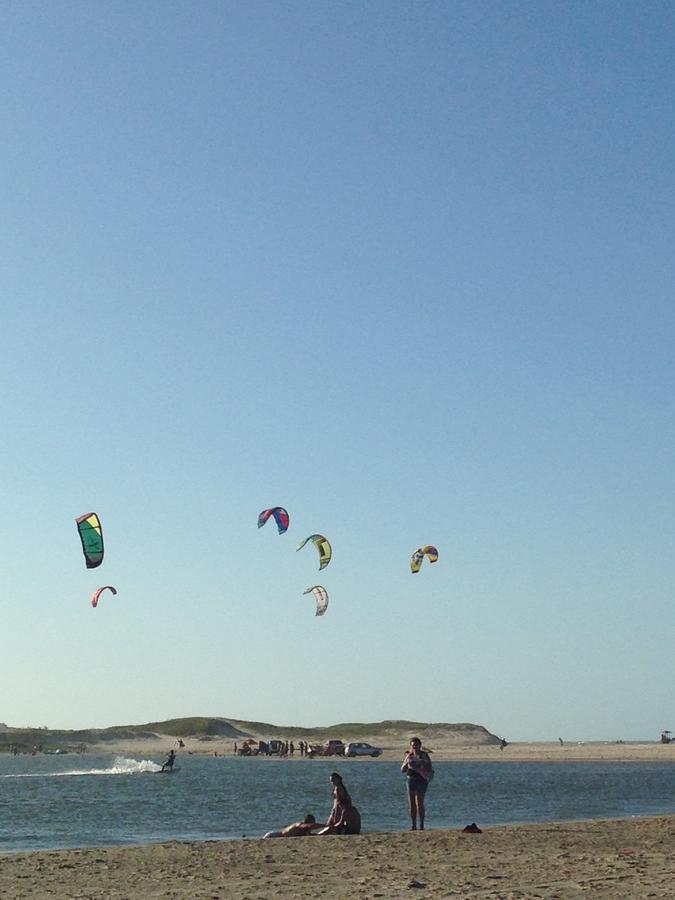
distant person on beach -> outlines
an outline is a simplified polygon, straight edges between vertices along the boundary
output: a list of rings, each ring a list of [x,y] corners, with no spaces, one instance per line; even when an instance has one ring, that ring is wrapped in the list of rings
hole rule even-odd
[[[311,814],[307,814],[302,822],[293,823],[278,831],[271,831],[262,836],[266,839],[272,838],[304,836],[310,835],[312,831],[322,827],[322,823],[317,823],[315,817]]]
[[[500,751],[503,751],[506,746],[508,746],[508,741],[504,738],[502,738],[500,742]]]
[[[419,818],[419,829],[424,831],[425,823],[425,805],[424,800],[429,781],[433,778],[433,769],[429,753],[422,749],[421,741],[417,736],[410,740],[410,748],[406,753],[400,770],[406,775],[407,787],[411,820],[411,830],[417,830],[417,824]]]
[[[324,828],[317,834],[322,835],[339,834],[343,835],[352,834],[359,834],[361,829],[361,819],[359,811],[353,804],[350,796],[339,774],[334,772],[330,775],[330,780],[333,787],[333,807]]]
[[[168,770],[172,771],[176,756],[175,749],[170,749],[165,761],[162,765],[161,770],[163,772]]]

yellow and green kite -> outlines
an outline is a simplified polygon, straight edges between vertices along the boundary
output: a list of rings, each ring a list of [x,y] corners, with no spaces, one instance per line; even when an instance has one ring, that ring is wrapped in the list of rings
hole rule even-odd
[[[104,550],[102,528],[100,521],[96,513],[91,512],[77,518],[76,521],[87,568],[95,568],[99,566],[103,560]]]

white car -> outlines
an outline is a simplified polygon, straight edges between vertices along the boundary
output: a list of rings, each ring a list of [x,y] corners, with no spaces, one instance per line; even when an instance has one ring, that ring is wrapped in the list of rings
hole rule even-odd
[[[351,742],[346,745],[345,752],[346,757],[364,756],[379,757],[382,753],[382,749],[373,746],[365,742]]]

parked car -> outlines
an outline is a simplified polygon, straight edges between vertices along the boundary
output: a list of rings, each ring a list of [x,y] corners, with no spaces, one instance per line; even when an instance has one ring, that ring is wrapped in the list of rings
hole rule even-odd
[[[367,756],[376,757],[380,756],[383,752],[381,748],[375,747],[365,742],[351,742],[346,745],[344,752],[344,755],[348,757],[363,756]]]
[[[339,755],[342,756],[345,752],[345,744],[340,740],[329,740],[324,743],[322,755],[327,756]]]
[[[268,743],[268,755],[282,755],[285,746],[285,742],[280,740],[270,740]]]

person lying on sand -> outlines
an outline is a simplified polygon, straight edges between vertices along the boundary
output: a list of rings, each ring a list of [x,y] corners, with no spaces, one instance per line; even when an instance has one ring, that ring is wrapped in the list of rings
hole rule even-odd
[[[265,834],[263,838],[293,837],[310,835],[314,829],[321,828],[323,823],[317,823],[313,814],[307,814],[302,822],[293,823],[278,831],[271,831]]]

